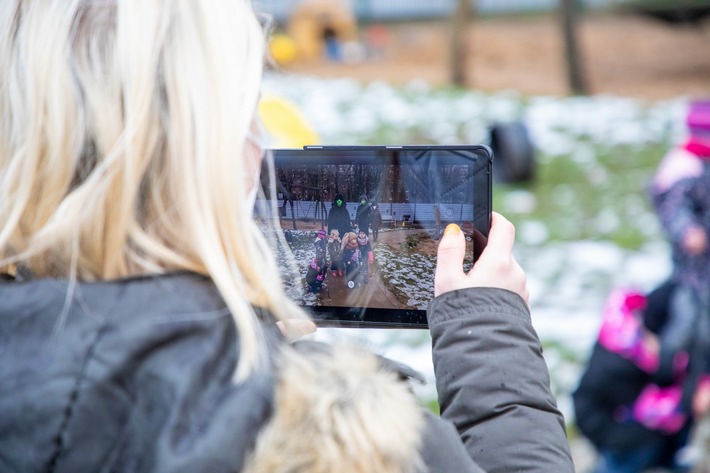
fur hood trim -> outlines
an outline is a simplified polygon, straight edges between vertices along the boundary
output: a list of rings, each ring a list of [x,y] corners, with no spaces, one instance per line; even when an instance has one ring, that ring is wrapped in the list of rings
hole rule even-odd
[[[307,343],[284,347],[277,363],[276,405],[272,418],[259,435],[256,446],[245,472],[252,473],[370,473],[412,473],[424,471],[419,453],[424,416],[408,384],[401,379],[403,374],[390,370],[372,353],[353,347]]]

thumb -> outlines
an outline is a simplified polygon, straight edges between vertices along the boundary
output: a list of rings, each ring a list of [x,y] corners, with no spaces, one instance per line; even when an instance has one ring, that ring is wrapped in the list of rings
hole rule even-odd
[[[465,255],[466,247],[466,243],[464,235],[459,226],[455,224],[449,224],[446,228],[439,245],[437,255],[437,262],[435,276],[435,296],[460,288],[461,283],[463,276],[463,262]]]
[[[312,333],[316,332],[317,329],[315,323],[310,320],[294,319],[287,319],[289,320],[275,322],[276,324],[284,336],[286,338],[290,341],[294,341]]]

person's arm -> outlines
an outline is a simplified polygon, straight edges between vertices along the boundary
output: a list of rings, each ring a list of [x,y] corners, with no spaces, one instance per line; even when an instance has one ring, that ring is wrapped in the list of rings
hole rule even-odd
[[[465,239],[457,226],[447,228],[439,248],[435,284],[436,297],[428,308],[429,325],[432,334],[434,367],[442,417],[454,424],[470,456],[488,473],[519,472],[573,472],[574,468],[566,437],[563,418],[550,391],[548,370],[543,358],[540,342],[531,324],[527,300],[528,295],[525,274],[512,256],[515,228],[500,215],[494,214],[488,245],[472,270],[467,274],[463,274],[462,265],[465,249]]]
[[[610,389],[603,376],[600,380],[595,374],[599,369],[593,353],[585,371],[572,395],[576,424],[581,433],[591,442],[598,451],[605,449],[610,445],[608,441],[609,433],[614,432],[617,425],[612,418],[614,409],[605,402],[606,392]],[[593,350],[597,352],[602,349],[597,345]],[[605,373],[597,373],[602,375]]]
[[[647,429],[633,419],[630,407],[635,403],[640,393],[650,383],[650,377],[632,362],[615,353],[611,352],[597,343],[594,347],[584,372],[575,390],[572,394],[577,427],[598,451],[612,450],[621,451],[631,451],[641,445],[657,442],[663,434]]]
[[[705,184],[694,176],[690,176],[682,179],[665,188],[652,187],[651,192],[652,200],[661,224],[668,234],[671,240],[685,246],[684,242],[688,231],[702,230],[694,210],[696,204],[692,197],[695,187]]]

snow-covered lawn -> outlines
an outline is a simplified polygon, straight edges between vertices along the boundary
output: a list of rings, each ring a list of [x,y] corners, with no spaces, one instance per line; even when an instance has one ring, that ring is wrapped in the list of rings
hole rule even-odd
[[[670,274],[668,250],[646,196],[645,187],[661,154],[671,144],[682,138],[685,98],[653,103],[612,96],[574,97],[523,97],[513,92],[488,95],[474,91],[431,88],[419,81],[398,89],[383,83],[361,84],[352,80],[324,80],[307,77],[270,74],[264,80],[264,91],[293,101],[326,144],[487,143],[490,124],[499,121],[522,120],[527,126],[537,150],[538,171],[535,183],[516,185],[498,185],[494,193],[494,208],[511,219],[517,226],[516,257],[528,273],[534,325],[543,342],[555,392],[567,420],[573,421],[569,397],[597,332],[601,305],[612,287],[623,285],[649,290]],[[352,340],[421,370],[430,382],[416,389],[424,403],[435,399],[429,337],[425,330],[320,329],[315,338],[333,340]],[[432,284],[434,266],[428,261],[420,263],[421,271],[405,275]],[[387,268],[396,284],[411,284],[393,268]]]

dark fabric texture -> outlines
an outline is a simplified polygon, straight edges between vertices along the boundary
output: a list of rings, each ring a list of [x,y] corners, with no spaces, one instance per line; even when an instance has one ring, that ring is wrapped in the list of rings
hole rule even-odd
[[[610,450],[616,452],[624,452],[654,442],[663,434],[646,429],[633,419],[630,410],[642,390],[650,381],[650,376],[639,368],[632,362],[615,353],[610,352],[597,343],[594,347],[586,369],[573,395],[576,423],[580,430],[598,450]]]
[[[643,389],[651,382],[659,382],[657,374],[649,374],[640,369],[630,360],[610,351],[596,343],[577,387],[573,393],[573,402],[577,426],[580,430],[601,453],[607,452],[614,457],[630,456],[651,446],[658,453],[652,459],[654,463],[648,466],[670,466],[674,464],[675,452],[685,444],[690,422],[676,434],[666,434],[646,428],[633,419],[631,409]],[[676,289],[676,285],[671,279],[649,293],[643,313],[643,324],[652,332],[657,334],[662,332],[666,326],[669,316],[669,302]],[[686,382],[684,403],[687,409],[694,386]]]
[[[232,379],[238,360],[238,338],[232,318],[211,281],[191,273],[76,285],[67,303],[68,283],[54,280],[0,281],[0,472],[239,472],[262,427],[267,423],[274,408],[274,375],[270,360],[263,363],[249,378],[237,385]],[[428,308],[434,343],[433,353],[443,417],[427,414],[421,452],[429,472],[573,472],[562,421],[550,392],[547,370],[524,303],[514,294],[492,288],[452,292],[436,299]],[[268,314],[261,315],[269,354],[274,356],[283,340]],[[397,371],[402,379],[417,379],[417,374],[399,364],[382,359],[381,368]]]
[[[337,194],[334,199],[328,215],[327,226],[328,235],[334,229],[338,229],[341,240],[347,232],[351,231],[351,225],[350,216],[346,206],[345,200],[343,194]],[[336,203],[337,199],[342,201],[342,205],[338,206]]]
[[[54,471],[59,472],[231,472],[239,470],[246,452],[254,445],[255,433],[270,415],[273,400],[271,370],[266,366],[239,386],[231,382],[237,362],[238,343],[234,323],[211,281],[194,275],[176,275],[167,277],[134,279],[114,283],[78,284],[63,316],[68,285],[61,281],[0,282],[0,472]]]
[[[421,454],[427,467],[427,473],[486,473],[470,457],[453,424],[428,412],[425,415],[425,424],[423,433]]]
[[[549,375],[538,336],[532,326],[528,307],[519,295],[502,289],[476,288],[446,293],[433,300],[428,307],[428,319],[432,335],[434,367],[442,418],[454,424],[470,456],[486,473],[541,472],[573,472],[574,468],[566,437],[564,421],[550,389]]]
[[[364,231],[366,235],[369,235],[370,230],[370,226],[372,219],[371,207],[369,203],[362,204],[362,203],[357,206],[356,212],[356,217],[355,221],[358,227],[358,231]]]

